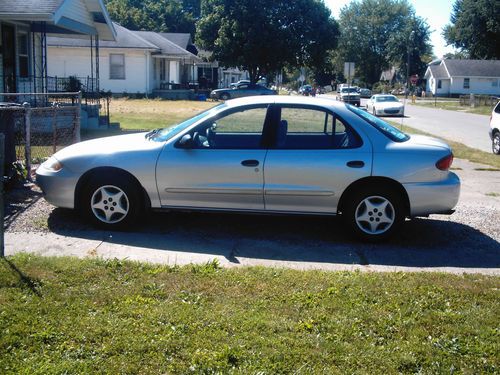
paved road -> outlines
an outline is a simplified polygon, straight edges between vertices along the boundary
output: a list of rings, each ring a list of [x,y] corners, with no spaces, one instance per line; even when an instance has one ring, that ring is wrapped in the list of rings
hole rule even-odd
[[[477,149],[487,152],[491,152],[491,141],[488,134],[489,124],[489,116],[437,109],[419,106],[408,103],[405,110],[406,118],[394,118],[393,121],[424,131],[439,137],[456,141]],[[366,104],[366,100],[362,100],[362,105]]]

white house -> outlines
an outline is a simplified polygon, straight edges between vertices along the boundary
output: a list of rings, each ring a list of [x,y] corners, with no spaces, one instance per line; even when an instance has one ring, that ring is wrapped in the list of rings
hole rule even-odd
[[[203,62],[197,56],[175,44],[159,33],[144,31],[131,31],[113,22],[116,33],[116,37],[114,41],[99,42],[99,90],[110,91],[114,93],[143,93],[150,94],[155,91],[189,89],[193,83],[197,81],[197,73],[196,64]],[[90,41],[82,39],[56,38],[52,37],[48,39],[48,51],[49,71],[50,75],[62,77],[76,76],[81,80],[90,75],[90,67],[85,62],[91,59],[89,47]]]
[[[451,96],[471,94],[482,94],[500,96],[500,60],[464,60],[445,59],[429,64],[424,77],[427,81],[426,91],[438,96]]]
[[[48,74],[48,65],[46,55],[46,41],[48,36],[55,35],[62,37],[70,36],[96,40],[114,40],[115,32],[102,0],[0,0],[0,92],[9,93],[22,93],[29,92],[34,93],[54,91],[53,83]],[[86,63],[90,66],[91,62],[87,59]]]

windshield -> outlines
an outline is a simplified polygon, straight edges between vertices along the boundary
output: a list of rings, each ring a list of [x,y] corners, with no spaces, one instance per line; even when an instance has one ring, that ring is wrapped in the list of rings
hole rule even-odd
[[[182,131],[205,117],[209,117],[218,112],[222,109],[227,107],[227,105],[223,103],[202,112],[178,124],[173,125],[169,127],[164,128],[156,132],[151,139],[155,141],[162,142],[166,141],[170,139]]]
[[[343,88],[341,92],[344,93],[357,93],[357,89],[355,88]]]
[[[398,102],[399,100],[394,96],[378,96],[380,97],[376,97],[376,101],[379,102]]]
[[[347,105],[347,108],[360,117],[366,121],[390,139],[396,142],[404,142],[411,138],[410,136],[375,116],[370,114],[364,110],[362,110],[353,106]]]

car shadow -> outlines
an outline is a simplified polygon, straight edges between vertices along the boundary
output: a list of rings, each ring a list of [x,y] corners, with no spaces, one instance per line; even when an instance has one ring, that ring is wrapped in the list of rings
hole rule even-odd
[[[431,219],[416,219],[406,222],[400,234],[395,238],[383,243],[363,243],[353,239],[339,218],[319,216],[285,216],[251,215],[220,213],[150,212],[135,229],[125,232],[97,230],[83,222],[74,211],[54,208],[48,219],[48,226],[52,232],[62,235],[103,241],[108,243],[152,249],[223,256],[231,262],[239,263],[238,258],[318,263],[376,265],[412,267],[500,268],[500,246],[499,242],[471,226],[446,220],[441,215]]]

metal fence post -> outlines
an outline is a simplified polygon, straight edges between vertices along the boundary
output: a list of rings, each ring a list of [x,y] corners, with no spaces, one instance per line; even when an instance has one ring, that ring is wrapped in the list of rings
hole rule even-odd
[[[80,90],[78,93],[78,100],[76,117],[75,122],[75,128],[74,139],[75,143],[77,143],[81,141],[81,136],[80,132],[81,124],[81,112],[82,104],[81,106],[82,97],[82,93]]]
[[[4,253],[4,190],[3,186],[4,182],[4,149],[5,135],[2,133],[0,133],[0,258],[3,258],[5,254]]]
[[[27,174],[27,180],[31,182],[32,182],[31,173],[31,108],[28,103],[25,106],[25,132],[26,136],[25,149],[25,155]]]

